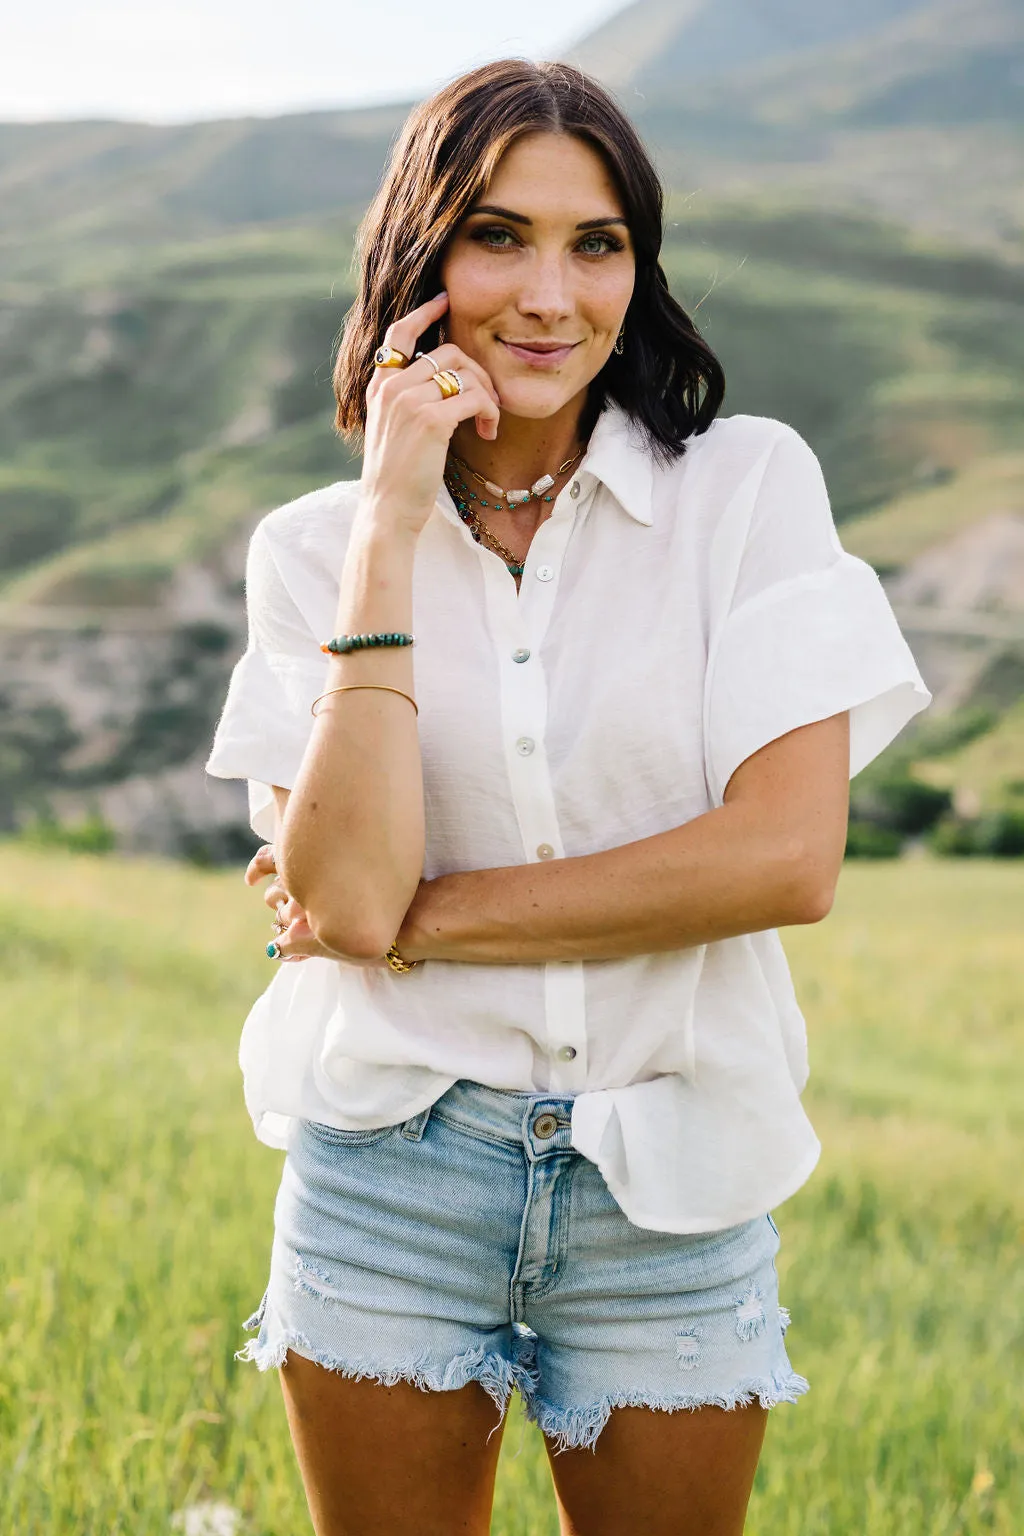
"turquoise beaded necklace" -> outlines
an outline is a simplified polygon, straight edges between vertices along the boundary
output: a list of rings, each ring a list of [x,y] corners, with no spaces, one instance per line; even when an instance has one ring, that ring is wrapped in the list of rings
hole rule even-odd
[[[498,511],[511,510],[535,498],[550,504],[555,498],[547,492],[553,488],[558,478],[569,470],[579,459],[584,451],[582,447],[559,468],[554,475],[543,475],[527,490],[507,491],[481,476],[452,451],[448,457],[459,469],[447,467],[444,478],[446,486],[460,516],[476,541],[485,543],[502,558],[511,574],[518,578],[524,573],[525,565],[494,534],[470,503],[475,502],[479,507],[488,508],[492,505],[474,491],[460,470],[464,470],[495,496],[504,499],[508,507],[503,507],[500,499],[494,501],[493,508]]]

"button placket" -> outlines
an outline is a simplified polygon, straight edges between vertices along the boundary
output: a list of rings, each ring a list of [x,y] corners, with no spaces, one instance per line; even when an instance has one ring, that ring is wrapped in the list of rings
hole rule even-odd
[[[550,579],[531,579],[530,560],[518,595],[504,570],[491,561],[483,564],[484,590],[489,628],[497,651],[502,727],[509,784],[527,861],[548,861],[564,854],[545,742],[549,693],[540,651],[557,595],[562,564],[579,508],[567,501],[539,529],[529,555],[537,554],[538,566],[551,567]],[[545,965],[545,1031],[551,1091],[575,1093],[585,1089],[587,1068],[584,974],[581,961],[553,962]],[[516,658],[528,650],[528,665]],[[558,1056],[568,1046],[575,1054]]]

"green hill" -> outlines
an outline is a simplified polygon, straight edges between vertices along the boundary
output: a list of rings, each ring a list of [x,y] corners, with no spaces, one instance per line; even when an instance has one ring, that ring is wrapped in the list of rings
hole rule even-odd
[[[41,805],[71,816],[94,803],[127,840],[153,832],[153,804],[181,791],[156,846],[179,846],[196,817],[221,824],[197,765],[239,637],[241,556],[248,527],[270,506],[359,469],[331,430],[330,356],[351,295],[352,233],[405,109],[400,107],[165,127],[115,123],[0,125],[0,617],[7,663],[0,696],[0,824],[14,825]],[[674,288],[726,363],[727,413],[749,411],[789,420],[819,452],[846,540],[889,575],[996,512],[1024,512],[1020,399],[1024,396],[1024,5],[1021,0],[951,0],[925,5],[876,0],[857,8],[795,0],[673,4],[642,0],[576,50],[615,79],[653,146],[669,187],[665,264]],[[973,671],[998,662],[1001,642],[960,614],[952,640],[920,639],[942,694],[969,706]],[[157,634],[177,635],[179,676],[170,676]],[[94,679],[121,669],[134,681],[101,687]]]

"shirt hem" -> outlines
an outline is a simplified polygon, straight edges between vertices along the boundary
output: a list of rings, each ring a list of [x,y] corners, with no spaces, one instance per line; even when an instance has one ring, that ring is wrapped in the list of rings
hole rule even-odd
[[[617,1203],[632,1224],[646,1229],[681,1235],[691,1235],[724,1230],[763,1215],[776,1208],[790,1198],[808,1179],[819,1161],[822,1149],[820,1141],[815,1135],[814,1145],[809,1154],[798,1164],[796,1169],[767,1200],[762,1198],[738,1214],[732,1212],[728,1217],[704,1218],[698,1223],[682,1222],[666,1217],[665,1213],[639,1212],[627,1208],[620,1197],[611,1191]]]

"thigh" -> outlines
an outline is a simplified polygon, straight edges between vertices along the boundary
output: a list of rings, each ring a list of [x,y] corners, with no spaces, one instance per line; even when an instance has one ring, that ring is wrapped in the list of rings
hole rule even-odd
[[[629,1407],[614,1410],[593,1449],[549,1450],[563,1536],[618,1536],[634,1530],[648,1536],[741,1536],[769,1412],[756,1403],[727,1411],[716,1407],[671,1412]]]
[[[343,1377],[291,1352],[280,1374],[286,1409],[316,1536],[392,1536],[398,1531],[415,1530],[418,1536],[487,1536],[502,1429],[502,1415],[477,1381],[455,1391],[426,1391],[401,1380],[393,1386]]]

